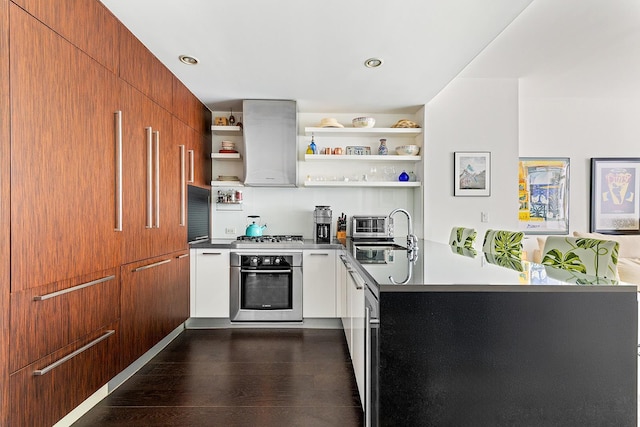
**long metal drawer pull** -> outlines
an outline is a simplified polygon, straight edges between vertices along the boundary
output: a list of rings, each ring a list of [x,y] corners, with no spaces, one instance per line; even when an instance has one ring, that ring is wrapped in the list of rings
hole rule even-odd
[[[152,137],[153,131],[151,127],[146,127],[147,139],[147,217],[146,228],[153,228],[153,152]]]
[[[159,131],[154,131],[155,139],[155,182],[156,214],[156,220],[155,227],[160,229],[160,142]]]
[[[195,181],[195,155],[194,150],[188,150],[189,160],[190,171],[189,176],[188,183],[194,183]]]
[[[133,272],[136,272],[144,270],[151,268],[171,262],[171,259],[166,259],[168,260],[165,260],[157,262],[147,265],[139,267],[133,270]]]
[[[202,235],[204,236],[197,236],[192,240],[199,240],[206,239],[210,236],[206,235]]]
[[[359,275],[353,270],[348,270],[349,274],[351,275],[354,280],[354,283],[357,290],[363,289],[364,284],[363,281]]]
[[[33,299],[35,301],[41,301],[56,297],[61,295],[79,290],[88,287],[111,280],[115,279],[116,277],[115,275],[111,275],[105,277],[88,282],[69,288],[51,293],[39,296],[34,296]]]
[[[116,222],[115,231],[119,232],[123,231],[123,175],[122,162],[123,158],[122,151],[122,111],[115,111],[115,125],[116,147],[116,200],[115,198]]]
[[[181,259],[185,258],[189,256],[189,254],[182,254],[176,257],[177,259]]]
[[[240,270],[241,273],[279,273],[277,274],[284,273],[290,273],[293,271],[291,270]]]
[[[327,256],[330,254],[328,253],[310,253],[311,256]]]
[[[365,402],[364,406],[365,420],[365,427],[371,427],[371,409],[372,399],[371,394],[372,390],[371,379],[372,359],[371,338],[371,310],[369,307],[365,307]]]
[[[222,253],[220,252],[203,252],[202,255],[222,255]]]
[[[76,356],[94,346],[100,342],[104,340],[115,333],[115,330],[107,330],[106,333],[82,347],[64,357],[49,365],[42,369],[36,370],[33,373],[34,376],[42,376]]]
[[[185,214],[186,210],[185,201],[186,177],[185,166],[185,148],[184,144],[179,146],[180,150],[180,186],[180,226],[185,226]]]

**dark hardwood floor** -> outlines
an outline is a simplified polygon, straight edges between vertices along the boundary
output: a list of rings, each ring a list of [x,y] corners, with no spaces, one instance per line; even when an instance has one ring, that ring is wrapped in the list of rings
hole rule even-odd
[[[363,426],[363,414],[343,331],[338,329],[237,329],[186,330],[138,372],[76,422],[72,426],[265,426],[307,426]]]

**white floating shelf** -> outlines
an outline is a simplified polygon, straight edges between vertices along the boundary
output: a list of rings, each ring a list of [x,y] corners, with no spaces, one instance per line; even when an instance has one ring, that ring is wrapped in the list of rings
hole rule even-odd
[[[242,128],[238,126],[220,126],[212,125],[211,128],[212,132],[218,135],[235,135],[237,136],[242,134]]]
[[[241,157],[240,153],[212,153],[211,156],[212,159],[221,160],[237,160],[241,159]]]
[[[421,182],[401,182],[383,181],[377,182],[373,181],[304,181],[304,187],[396,187],[413,188],[421,186]]]
[[[305,127],[305,135],[318,134],[322,134],[336,136],[346,136],[344,135],[354,136],[358,135],[363,136],[382,136],[386,135],[403,136],[415,136],[421,134],[424,130],[420,128],[347,128],[349,127],[341,128]]]
[[[211,182],[211,186],[214,187],[244,187],[243,183],[239,181],[219,181],[215,180]]]
[[[365,161],[369,162],[374,161],[406,161],[417,162],[421,160],[421,155],[412,156],[390,155],[338,155],[316,154],[305,154],[304,161],[311,161]]]

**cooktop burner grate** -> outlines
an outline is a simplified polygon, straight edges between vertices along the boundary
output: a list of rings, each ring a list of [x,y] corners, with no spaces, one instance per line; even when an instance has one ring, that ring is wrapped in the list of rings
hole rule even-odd
[[[289,243],[296,242],[303,243],[304,240],[302,235],[265,235],[261,236],[237,236],[237,243],[245,243],[243,242],[252,243]]]

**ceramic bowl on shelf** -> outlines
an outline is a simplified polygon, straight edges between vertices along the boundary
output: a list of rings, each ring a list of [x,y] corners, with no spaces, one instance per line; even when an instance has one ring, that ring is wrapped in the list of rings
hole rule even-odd
[[[235,149],[235,143],[231,141],[225,141],[224,139],[221,143],[222,148],[225,149]]]
[[[352,120],[352,123],[353,127],[360,128],[370,128],[374,126],[375,124],[375,119],[372,117],[357,117]]]
[[[398,155],[403,155],[407,156],[416,155],[419,153],[420,149],[417,145],[402,145],[404,146],[399,146],[395,149]]]

